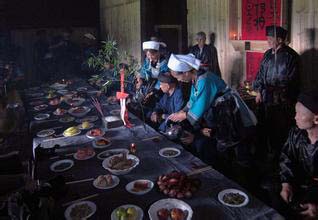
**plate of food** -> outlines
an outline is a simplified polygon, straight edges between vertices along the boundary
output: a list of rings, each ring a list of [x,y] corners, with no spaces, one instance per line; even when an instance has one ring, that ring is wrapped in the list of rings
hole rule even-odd
[[[103,160],[102,165],[104,168],[113,174],[118,175],[123,175],[128,173],[133,170],[133,169],[139,165],[139,158],[134,155],[123,153],[124,154],[114,155]]]
[[[75,118],[70,116],[66,116],[66,117],[61,118],[60,117],[59,122],[63,123],[67,123],[71,122],[75,120]]]
[[[85,121],[90,122],[94,122],[98,120],[98,117],[96,116],[86,116],[86,117],[78,119],[76,119],[76,122],[79,123],[83,123]]]
[[[61,108],[58,108],[52,113],[57,116],[61,116],[65,114],[67,111],[66,110]]]
[[[142,220],[144,215],[143,210],[139,207],[135,205],[130,204],[126,204],[119,207],[114,210],[113,211],[111,215],[111,220],[120,220],[124,219],[135,220]]]
[[[150,220],[191,220],[192,216],[193,216],[193,212],[192,208],[188,204],[181,200],[175,199],[161,199],[151,205],[148,211],[148,213]]]
[[[55,130],[51,129],[44,129],[46,130],[42,130],[38,132],[37,133],[37,137],[44,138],[42,137],[47,137],[53,135],[55,132]]]
[[[63,136],[66,137],[70,137],[75,136],[81,133],[81,129],[80,131],[76,126],[73,126],[68,128],[63,132]]]
[[[99,175],[93,182],[94,187],[95,187],[99,189],[110,189],[116,187],[118,185],[120,181],[118,177],[113,175],[109,175],[109,174],[107,175]]]
[[[111,110],[110,113],[111,115],[116,116],[120,116],[120,114],[121,110],[119,109],[114,109],[116,110]]]
[[[51,99],[49,102],[50,105],[55,106],[60,104],[60,99],[58,98],[53,98],[55,99]]]
[[[89,121],[85,121],[83,122],[77,126],[80,130],[84,130],[91,129],[93,126],[94,128],[94,123],[88,122]]]
[[[50,117],[50,114],[37,114],[34,118],[34,119],[39,121],[47,119]]]
[[[98,159],[103,160],[114,155],[124,154],[122,153],[128,154],[129,152],[129,150],[127,149],[122,148],[118,148],[116,149],[112,149],[104,151],[98,154],[97,157]]]
[[[248,204],[249,200],[249,198],[246,193],[243,192],[237,189],[227,189],[220,192],[219,192],[218,196],[218,200],[224,205],[231,207],[242,207]]]
[[[64,218],[65,216],[66,220],[79,220],[86,219],[92,216],[93,216],[97,209],[96,204],[90,201],[82,201],[80,202],[74,203],[67,208],[64,213]]]
[[[55,162],[50,166],[50,170],[54,172],[62,172],[68,170],[74,165],[74,161],[69,159],[63,159],[65,160],[60,160]]]
[[[159,151],[159,155],[163,157],[169,158],[173,158],[178,156],[182,153],[181,152],[179,149],[171,147],[166,147],[168,148],[163,148]]]
[[[196,178],[192,178],[188,177],[185,173],[177,171],[173,171],[169,173],[164,175],[160,175],[158,178],[157,183],[159,190],[159,191],[168,196],[174,198],[182,199],[183,198],[190,198],[197,192],[201,185],[201,181],[200,180]]]
[[[82,117],[86,115],[91,109],[88,107],[84,106],[80,106],[78,107],[74,107],[69,109],[68,112],[71,115],[77,117]]]
[[[41,104],[34,107],[35,112],[36,111],[40,111],[44,110],[49,106],[45,104]]]
[[[152,181],[144,179],[140,179],[142,180],[136,180],[129,183],[125,187],[127,191],[133,194],[139,195],[143,195],[151,191],[154,185],[154,183]]]
[[[76,89],[78,92],[85,92],[89,89],[86,87],[80,87]]]
[[[94,139],[100,137],[102,137],[105,133],[105,131],[100,128],[97,128],[90,130],[86,133],[86,137],[91,138],[89,139]]]
[[[66,89],[63,89],[59,90],[56,92],[62,95],[64,95],[68,93],[68,90]]]
[[[76,98],[70,98],[65,100],[66,103],[71,106],[76,107],[80,106],[81,105],[85,102],[85,99],[83,98],[79,98],[80,97]]]
[[[93,147],[96,148],[105,148],[110,146],[111,145],[111,141],[108,139],[101,137],[94,139],[93,142]]]
[[[76,153],[73,155],[74,159],[79,160],[87,160],[94,157],[95,156],[95,152],[93,148],[89,147],[86,147],[78,149]]]

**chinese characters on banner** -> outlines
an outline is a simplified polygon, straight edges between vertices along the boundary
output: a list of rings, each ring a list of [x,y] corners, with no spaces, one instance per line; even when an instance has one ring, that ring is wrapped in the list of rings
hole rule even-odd
[[[251,52],[247,51],[246,54],[246,81],[252,82],[253,81],[254,81],[256,76],[259,69],[260,64],[263,57],[264,53],[258,52]]]
[[[242,40],[267,40],[265,35],[266,31],[266,26],[273,25],[273,24],[280,25],[281,23],[281,0],[276,0],[276,22],[274,22],[274,4],[275,0],[242,0]]]

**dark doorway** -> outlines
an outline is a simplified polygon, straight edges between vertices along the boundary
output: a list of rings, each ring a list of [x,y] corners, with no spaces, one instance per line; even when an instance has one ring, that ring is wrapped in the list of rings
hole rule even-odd
[[[157,36],[162,42],[166,43],[168,48],[170,52],[175,53],[181,53],[187,51],[187,11],[186,0],[141,0],[141,35],[142,41],[150,40],[150,36]]]

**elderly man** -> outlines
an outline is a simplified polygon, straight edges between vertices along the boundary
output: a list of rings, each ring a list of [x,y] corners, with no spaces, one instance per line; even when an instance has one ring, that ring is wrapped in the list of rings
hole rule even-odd
[[[281,184],[280,199],[275,196],[273,202],[273,206],[285,214],[290,215],[293,213],[288,207],[295,211],[298,216],[299,214],[307,219],[318,219],[318,91],[305,92],[299,95],[295,108],[296,112],[295,118],[297,126],[290,131],[289,136],[282,150],[280,158],[280,178]],[[290,216],[290,219],[295,219],[295,216]]]
[[[287,33],[287,31],[281,27],[277,26],[268,26],[266,29],[266,33],[267,39],[270,49],[266,51],[260,65],[259,71],[253,85],[253,89],[257,92],[256,103],[261,105],[264,112],[262,116],[264,126],[262,134],[267,136],[264,142],[269,143],[269,146],[273,153],[274,164],[277,164],[278,158],[280,153],[281,147],[288,136],[288,132],[294,123],[293,117],[294,113],[294,108],[300,87],[300,57],[294,50],[285,44]]]
[[[214,46],[208,45],[206,43],[206,34],[203,32],[197,32],[196,37],[197,45],[194,46],[190,48],[189,52],[195,55],[195,57],[201,61],[200,69],[201,69],[205,71],[210,71],[215,74],[221,77],[221,75],[218,62],[217,53],[217,52]]]
[[[178,84],[177,80],[168,73],[164,73],[166,74],[161,74],[158,79],[160,83],[160,88],[164,94],[156,105],[151,114],[150,119],[153,123],[158,124],[160,123],[159,130],[164,132],[166,131],[167,121],[168,116],[172,114],[173,113],[180,111],[183,107],[184,105],[184,101],[182,91]]]

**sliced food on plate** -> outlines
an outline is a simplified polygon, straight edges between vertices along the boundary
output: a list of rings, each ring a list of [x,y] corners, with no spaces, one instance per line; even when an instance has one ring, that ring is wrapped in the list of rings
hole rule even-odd
[[[94,139],[93,142],[93,147],[96,148],[102,148],[109,147],[111,145],[111,141],[109,139],[101,137]]]
[[[123,175],[128,173],[136,167],[139,163],[139,158],[134,155],[124,153],[119,155],[114,155],[105,159],[102,164],[105,169],[116,175]]]
[[[154,184],[152,181],[144,179],[140,179],[142,180],[136,180],[129,183],[125,187],[127,191],[133,194],[139,195],[143,195],[149,192],[153,188]]]
[[[77,160],[87,160],[95,156],[95,152],[93,148],[89,147],[86,147],[78,149],[76,153],[74,154],[74,158]]]
[[[86,134],[87,137],[93,139],[98,137],[102,137],[105,133],[105,131],[100,128],[94,128],[96,129],[89,130]]]
[[[116,187],[119,183],[120,181],[118,177],[117,176],[106,174],[108,175],[101,175],[96,178],[93,182],[93,184],[96,188],[101,189],[110,189]]]

